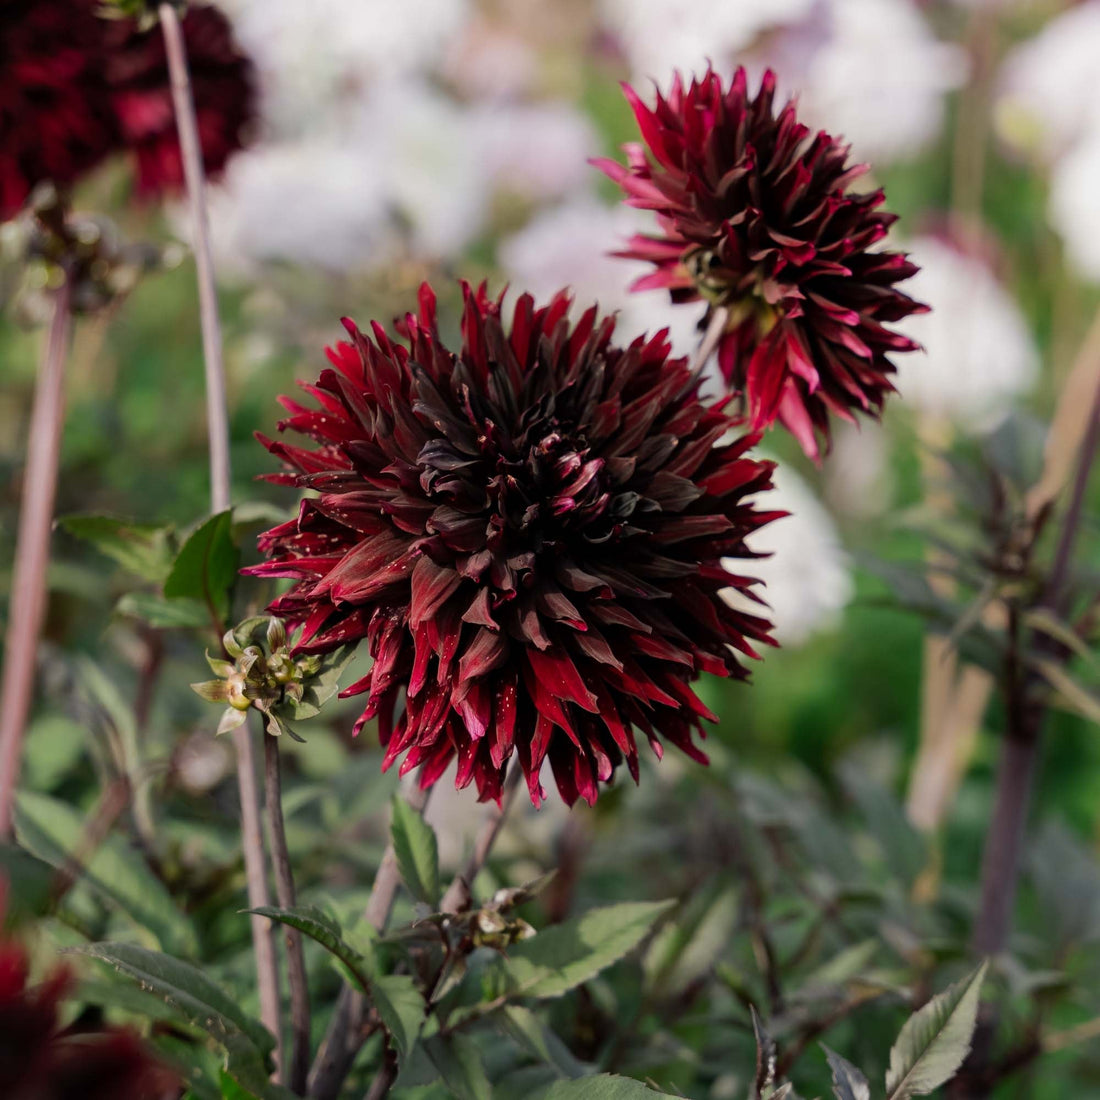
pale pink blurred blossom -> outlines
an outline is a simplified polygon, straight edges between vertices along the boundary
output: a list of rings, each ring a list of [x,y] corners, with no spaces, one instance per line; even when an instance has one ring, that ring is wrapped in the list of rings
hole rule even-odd
[[[902,326],[907,335],[923,344],[925,351],[899,360],[896,384],[904,404],[930,415],[947,417],[966,429],[984,431],[995,427],[1010,410],[1014,400],[1031,389],[1038,372],[1038,354],[1030,329],[1012,293],[1002,284],[984,258],[970,254],[941,238],[923,237],[910,242],[907,247],[920,270],[908,284],[912,294],[932,307],[928,313],[908,318]]]

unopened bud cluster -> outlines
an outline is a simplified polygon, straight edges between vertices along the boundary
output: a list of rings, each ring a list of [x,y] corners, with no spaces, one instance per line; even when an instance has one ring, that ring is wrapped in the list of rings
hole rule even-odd
[[[294,656],[291,650],[283,622],[278,618],[258,617],[247,619],[223,636],[224,659],[207,655],[208,662],[217,679],[190,685],[194,691],[208,701],[228,704],[217,729],[218,735],[232,730],[243,723],[251,707],[265,715],[267,733],[278,736],[285,732],[298,739],[286,723],[281,712],[301,703],[312,680],[322,669],[322,658],[318,656]]]

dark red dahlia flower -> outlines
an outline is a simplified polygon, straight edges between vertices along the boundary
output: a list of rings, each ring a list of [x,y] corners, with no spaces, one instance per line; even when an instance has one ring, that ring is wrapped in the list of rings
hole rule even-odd
[[[170,87],[164,39],[159,24],[143,30],[133,19],[105,20],[107,77],[124,144],[136,155],[139,191],[148,195],[179,188],[185,183]],[[243,146],[256,116],[256,83],[253,65],[236,44],[229,21],[219,9],[209,6],[189,5],[182,21],[205,169],[210,174],[221,172],[230,156]]]
[[[745,70],[739,67],[727,90],[712,70],[685,89],[678,73],[667,98],[659,94],[651,111],[629,86],[624,86],[646,144],[626,145],[628,165],[605,159],[593,162],[622,187],[631,206],[656,211],[659,234],[634,236],[620,255],[654,263],[656,270],[635,283],[634,290],[667,286],[675,303],[703,298],[729,315],[718,350],[724,377],[741,393],[756,431],[780,419],[812,458],[818,456],[817,432],[828,441],[830,412],[849,420],[855,410],[877,415],[892,387],[890,353],[915,350],[918,345],[887,326],[925,308],[896,288],[917,269],[903,254],[876,248],[896,217],[880,210],[884,192],[855,193],[849,189],[868,167],[848,164],[848,148],[823,131],[815,135],[797,119],[793,101],[774,113],[775,74],[765,73],[757,96],[750,98]]]
[[[25,950],[17,943],[0,941],[0,1095],[6,1100],[165,1100],[178,1094],[178,1077],[154,1058],[137,1036],[128,1031],[110,1028],[84,1032],[62,1031],[59,1025],[59,1004],[71,987],[69,973],[60,969],[37,987],[28,986],[28,962]]]
[[[77,0],[0,0],[0,222],[16,214],[38,182],[51,181],[62,188],[72,183],[118,147],[118,133],[97,48],[100,29],[92,4]]]
[[[425,788],[457,757],[457,787],[475,782],[481,800],[498,798],[509,757],[517,754],[535,804],[542,800],[539,771],[548,757],[563,799],[592,801],[622,759],[637,779],[636,731],[642,731],[659,757],[663,739],[705,763],[692,737],[712,715],[690,688],[701,670],[741,679],[748,675],[737,656],[770,639],[765,619],[729,609],[718,594],[728,586],[750,593],[755,581],[726,572],[722,558],[751,558],[743,539],[778,514],[757,511],[747,497],[770,486],[771,465],[745,455],[757,436],[727,437],[738,422],[699,396],[699,382],[682,359],[670,359],[665,332],[620,349],[612,341],[615,320],[591,309],[571,325],[564,291],[540,309],[524,294],[506,328],[500,302],[466,286],[461,349],[454,355],[439,340],[432,290],[422,287],[419,312],[399,326],[406,343],[393,342],[376,323],[367,336],[345,320],[351,340],[328,352],[333,366],[307,389],[319,408],[282,399],[291,416],[281,424],[315,439],[316,450],[260,438],[295,471],[271,479],[317,492],[302,502],[298,517],[260,537],[270,561],[247,571],[299,582],[270,606],[272,612],[302,626],[299,649],[318,653],[365,638],[375,662],[368,675],[342,693],[368,696],[356,729],[377,716],[387,767],[404,754],[402,774],[417,766]]]

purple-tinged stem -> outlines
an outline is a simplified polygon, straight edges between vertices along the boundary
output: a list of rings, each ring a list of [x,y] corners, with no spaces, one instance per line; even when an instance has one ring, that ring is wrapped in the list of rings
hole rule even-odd
[[[1045,708],[1029,697],[1030,672],[1021,666],[1014,639],[1009,658],[1016,663],[1013,675],[1009,676],[1008,725],[999,766],[994,811],[983,855],[981,903],[973,934],[974,950],[985,955],[995,955],[1004,949],[1010,931],[1026,823],[1039,755],[1040,735]],[[1039,606],[1057,613],[1062,610],[1071,559],[1079,532],[1090,474],[1100,448],[1100,387],[1096,389],[1067,508],[1052,565]]]
[[[28,438],[28,448],[13,574],[0,703],[0,841],[10,836],[25,731],[34,691],[37,649],[46,606],[49,552],[64,415],[64,375],[71,330],[71,288],[67,277],[54,295],[54,311],[37,380]]]
[[[310,1004],[301,933],[290,926],[284,926],[291,1005],[292,1045],[289,1072],[284,1074],[286,1085],[298,1095],[304,1095],[310,1056]],[[297,904],[296,893],[285,830],[281,799],[281,773],[278,737],[265,733],[265,806],[268,818],[270,843],[275,874],[276,892],[280,908],[291,909]]]
[[[222,512],[230,506],[231,494],[228,420],[220,325],[206,204],[203,161],[183,33],[176,10],[170,3],[160,3],[158,11],[165,44],[174,106],[192,218],[206,381],[208,443],[210,455],[212,512]],[[237,773],[241,812],[242,838],[249,905],[253,910],[269,904],[255,758],[246,723],[233,732],[238,761]],[[276,1038],[276,1057],[281,1063],[280,1022],[278,978],[271,922],[260,916],[250,917],[262,1022]]]
[[[701,371],[717,348],[726,329],[729,320],[730,312],[728,308],[724,306],[713,307],[706,330],[691,360],[690,369],[696,373]]]
[[[166,49],[170,79],[193,229],[193,245],[197,274],[206,382],[206,402],[211,484],[212,511],[216,513],[230,508],[230,469],[229,434],[222,341],[207,210],[205,172],[183,33],[177,12],[171,3],[160,3],[159,13]]]

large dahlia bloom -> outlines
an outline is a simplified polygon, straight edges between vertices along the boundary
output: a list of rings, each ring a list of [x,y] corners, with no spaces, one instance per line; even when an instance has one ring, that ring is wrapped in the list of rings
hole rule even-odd
[[[99,22],[91,4],[69,0],[0,0],[0,222],[17,213],[37,183],[48,180],[64,188],[118,147],[117,131],[98,52],[87,45],[99,41]]]
[[[374,662],[369,673],[342,693],[368,697],[356,729],[376,717],[387,767],[403,755],[402,774],[416,767],[426,788],[457,758],[457,787],[475,782],[481,800],[498,798],[509,758],[517,754],[535,804],[544,797],[538,774],[548,758],[564,801],[592,801],[622,759],[638,778],[637,732],[644,734],[659,757],[663,740],[706,762],[693,737],[712,716],[690,687],[701,671],[742,679],[748,674],[738,656],[771,639],[763,617],[725,606],[721,594],[728,585],[750,593],[755,581],[727,571],[722,559],[752,558],[744,539],[774,517],[745,499],[769,486],[772,464],[747,457],[756,435],[730,436],[738,422],[699,396],[699,382],[684,359],[671,359],[664,332],[618,347],[613,343],[614,319],[591,309],[572,325],[565,292],[539,308],[524,294],[506,325],[500,301],[466,287],[460,349],[454,354],[440,341],[433,292],[424,286],[418,312],[399,325],[405,343],[392,340],[377,323],[367,335],[345,320],[352,340],[329,351],[332,367],[307,389],[319,407],[282,400],[291,415],[281,425],[313,438],[315,449],[262,439],[291,469],[272,479],[313,491],[295,519],[263,534],[260,546],[271,559],[248,572],[298,581],[270,610],[300,627],[299,650],[319,653],[365,638]]]
[[[855,192],[849,188],[867,167],[848,163],[848,148],[823,131],[815,135],[797,120],[794,103],[774,111],[775,75],[767,71],[756,96],[750,97],[746,72],[740,67],[727,89],[712,70],[686,88],[678,74],[667,97],[658,93],[655,109],[649,109],[629,86],[624,87],[646,144],[626,145],[628,165],[605,159],[594,162],[624,189],[628,204],[657,212],[658,234],[632,236],[621,255],[651,262],[656,269],[635,282],[635,289],[667,287],[675,303],[702,298],[729,315],[719,347],[719,362],[726,379],[741,392],[755,431],[781,420],[811,457],[818,457],[818,434],[828,440],[830,412],[850,420],[856,410],[877,415],[892,387],[890,353],[915,350],[916,343],[888,326],[924,308],[896,287],[917,270],[903,254],[877,248],[896,217],[881,210],[883,191]]]
[[[60,1004],[72,985],[67,971],[57,970],[37,987],[28,985],[28,960],[25,950],[17,943],[0,940],[0,1095],[6,1100],[168,1100],[179,1093],[178,1077],[154,1058],[138,1037],[130,1031],[110,1028],[83,1032],[60,1029]]]
[[[173,106],[163,34],[159,25],[144,29],[133,19],[104,20],[106,75],[123,142],[136,158],[139,192],[153,194],[180,188],[185,181]],[[181,21],[184,36],[204,164],[207,174],[217,174],[246,141],[256,115],[256,82],[252,63],[238,47],[229,22],[219,8],[203,5],[189,5]]]

